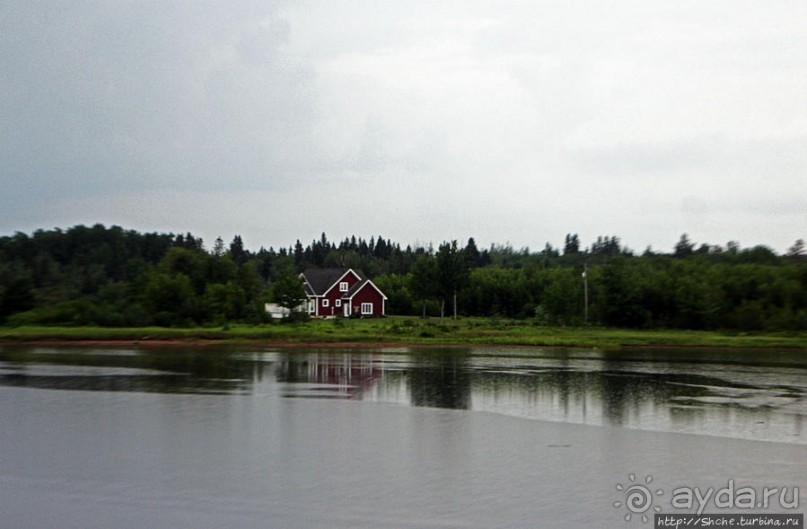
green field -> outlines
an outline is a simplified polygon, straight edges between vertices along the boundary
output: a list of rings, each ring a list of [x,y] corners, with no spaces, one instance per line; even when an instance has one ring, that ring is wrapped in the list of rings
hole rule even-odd
[[[454,344],[472,344],[572,346],[610,348],[624,346],[725,347],[782,347],[807,349],[807,333],[758,334],[663,330],[658,331],[587,327],[552,327],[535,325],[526,321],[483,318],[464,318],[456,321],[448,319],[425,319],[406,317],[389,317],[376,320],[315,320],[299,323],[275,323],[255,326],[241,325],[212,328],[167,328],[157,327],[135,328],[75,327],[0,327],[0,342],[10,343],[50,341],[55,342],[100,341],[144,342],[172,341],[203,342],[251,342],[281,344],[362,343],[380,343],[421,345]]]

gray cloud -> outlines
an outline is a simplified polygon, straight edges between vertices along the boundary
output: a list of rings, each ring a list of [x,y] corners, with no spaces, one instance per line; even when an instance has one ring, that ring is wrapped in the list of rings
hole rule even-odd
[[[240,232],[251,245],[277,245],[320,235],[383,234],[405,241],[476,237],[482,244],[508,241],[538,248],[572,230],[586,240],[613,233],[635,248],[671,248],[682,231],[703,242],[768,243],[781,250],[805,235],[807,153],[807,7],[801,2],[760,3],[628,1],[617,6],[591,1],[568,4],[552,2],[409,2],[395,5],[359,0],[344,2],[78,2],[45,4],[11,0],[0,9],[0,232],[101,221],[144,229],[193,231],[210,240]]]

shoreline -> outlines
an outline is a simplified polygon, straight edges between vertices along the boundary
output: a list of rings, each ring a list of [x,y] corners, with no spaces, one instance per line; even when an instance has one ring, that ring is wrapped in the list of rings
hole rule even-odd
[[[523,348],[550,348],[554,349],[577,348],[600,349],[660,349],[690,351],[702,349],[710,349],[746,351],[753,350],[803,350],[807,351],[804,346],[783,344],[775,345],[764,344],[758,345],[706,344],[655,343],[630,343],[593,345],[588,343],[565,343],[561,344],[539,343],[508,343],[475,341],[433,342],[372,340],[364,341],[345,341],[254,339],[207,339],[203,338],[143,339],[122,338],[118,339],[76,339],[37,338],[33,339],[13,340],[0,339],[0,346],[86,347],[131,347],[159,349],[177,347],[197,347],[201,348],[250,346],[273,347],[287,349],[303,348],[350,349],[408,348],[412,349],[431,348],[492,347]]]
[[[665,330],[641,330],[591,327],[552,327],[536,325],[528,321],[471,318],[456,320],[423,320],[401,317],[388,317],[383,319],[353,320],[312,320],[302,323],[276,323],[260,325],[235,324],[219,327],[164,328],[156,327],[117,328],[97,327],[0,327],[0,345],[92,346],[191,347],[227,346],[316,347],[368,348],[485,346],[490,347],[517,346],[532,347],[612,349],[617,348],[662,348],[691,350],[698,348],[743,349],[786,349],[807,351],[807,332],[756,334],[713,331]]]

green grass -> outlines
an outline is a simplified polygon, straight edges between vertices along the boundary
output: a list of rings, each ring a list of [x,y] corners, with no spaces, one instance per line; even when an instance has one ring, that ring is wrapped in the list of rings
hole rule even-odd
[[[479,344],[594,347],[606,348],[628,346],[721,347],[782,347],[807,349],[807,333],[771,334],[728,333],[697,331],[660,330],[656,331],[585,327],[550,327],[534,325],[531,321],[506,320],[486,318],[464,318],[457,320],[423,319],[412,317],[390,317],[376,320],[314,320],[302,323],[275,323],[256,326],[235,324],[225,328],[158,328],[46,327],[0,327],[0,342],[54,341],[59,342],[84,341],[158,341],[162,340],[199,341],[256,342],[300,344],[313,343],[354,343],[455,344]]]

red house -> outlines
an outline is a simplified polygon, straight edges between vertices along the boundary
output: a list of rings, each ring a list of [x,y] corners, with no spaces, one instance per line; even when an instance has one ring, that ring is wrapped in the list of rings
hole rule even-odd
[[[365,317],[385,317],[385,302],[387,298],[379,288],[360,271],[355,271],[351,269],[307,269],[300,276],[304,283],[304,287],[307,298],[306,309],[311,316],[328,317],[340,315],[346,317],[356,316]]]

